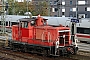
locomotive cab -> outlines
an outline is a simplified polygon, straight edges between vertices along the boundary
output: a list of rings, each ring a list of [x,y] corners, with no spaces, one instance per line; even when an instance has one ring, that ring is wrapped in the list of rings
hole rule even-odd
[[[27,38],[33,39],[33,28],[35,25],[35,18],[21,18],[23,19],[19,19],[19,24],[17,25],[13,25],[12,28],[12,39],[15,41],[27,42],[28,41],[24,39],[29,39]]]
[[[19,25],[20,23],[19,27],[26,28],[30,26],[36,26],[47,25],[47,20],[49,19],[45,19],[43,18],[40,17],[36,18],[23,18],[19,20]]]
[[[28,28],[30,26],[35,26],[35,19],[27,18],[23,18],[19,20],[19,27],[24,28]]]

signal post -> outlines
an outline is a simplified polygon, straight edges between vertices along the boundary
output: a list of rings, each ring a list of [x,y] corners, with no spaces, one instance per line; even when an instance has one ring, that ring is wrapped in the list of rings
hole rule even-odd
[[[76,33],[77,31],[76,24],[79,23],[79,19],[73,19],[75,18],[71,19],[71,36],[72,42],[77,42],[75,41],[76,39]]]

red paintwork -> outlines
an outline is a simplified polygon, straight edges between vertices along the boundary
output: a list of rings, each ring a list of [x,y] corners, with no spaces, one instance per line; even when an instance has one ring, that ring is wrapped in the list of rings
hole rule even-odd
[[[15,40],[19,40],[18,28],[18,27],[19,26],[16,25],[12,26],[12,39]]]
[[[70,32],[67,33],[63,32],[62,34],[57,31],[64,30],[71,30],[67,27],[58,26],[60,27],[54,27],[46,25],[46,26],[43,25],[45,20],[43,18],[39,17],[36,19],[36,25],[34,26],[30,26],[30,23],[28,23],[28,27],[26,28],[19,28],[18,25],[13,25],[12,28],[12,38],[13,40],[26,43],[31,44],[45,46],[55,46],[55,44],[54,44],[56,40],[57,38],[58,40],[58,36],[61,34],[62,35],[66,34],[64,35],[68,35],[67,39],[66,37],[65,39],[69,42],[66,44],[64,45],[68,46],[71,44],[70,36]],[[60,44],[60,46],[62,46],[65,44]]]

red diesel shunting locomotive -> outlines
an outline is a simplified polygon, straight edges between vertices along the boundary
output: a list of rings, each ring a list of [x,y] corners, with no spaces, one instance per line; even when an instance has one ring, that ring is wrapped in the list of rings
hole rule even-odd
[[[72,44],[72,42],[70,38],[70,29],[68,27],[58,26],[51,26],[47,24],[47,19],[41,18],[43,17],[38,16],[37,18],[23,18],[19,20],[19,24],[17,25],[13,25],[12,28],[12,39],[11,44],[10,46],[14,49],[23,51],[28,52],[40,53],[44,55],[51,55],[58,56],[68,54],[75,54],[77,52],[78,48],[77,46],[76,48],[76,46]]]

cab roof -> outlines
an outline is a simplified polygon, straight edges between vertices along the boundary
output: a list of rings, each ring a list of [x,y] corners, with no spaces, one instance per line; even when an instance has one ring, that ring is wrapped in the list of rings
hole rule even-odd
[[[19,20],[19,21],[26,22],[35,21],[37,19],[35,18],[22,18],[20,19]]]
[[[34,21],[38,19],[39,18],[22,18],[20,19],[19,20],[19,21],[26,22]],[[49,20],[44,18],[43,18],[43,20]]]

